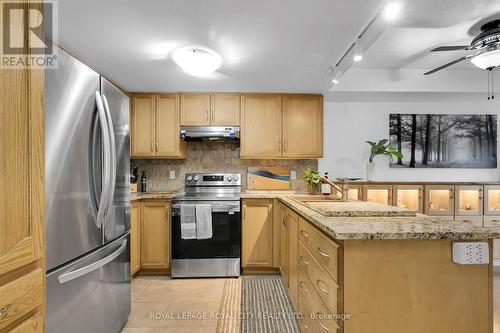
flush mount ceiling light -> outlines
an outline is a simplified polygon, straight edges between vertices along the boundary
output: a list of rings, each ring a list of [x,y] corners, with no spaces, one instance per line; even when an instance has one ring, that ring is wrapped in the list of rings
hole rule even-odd
[[[385,7],[383,11],[383,15],[384,19],[390,22],[396,20],[399,16],[401,12],[401,7],[402,9],[401,3],[395,2],[394,3],[390,3]]]
[[[480,54],[470,59],[471,63],[478,67],[482,69],[487,69],[494,68],[498,66],[500,66],[500,50],[495,50]]]
[[[214,73],[220,66],[222,62],[222,57],[214,51],[204,47],[194,46],[180,47],[172,51],[172,59],[183,71],[190,75],[204,77]]]

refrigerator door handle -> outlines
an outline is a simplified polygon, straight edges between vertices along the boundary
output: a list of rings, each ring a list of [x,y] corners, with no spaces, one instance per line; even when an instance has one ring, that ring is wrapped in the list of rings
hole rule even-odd
[[[111,166],[110,147],[109,128],[107,124],[107,118],[102,100],[99,91],[96,91],[96,101],[98,112],[99,119],[103,140],[104,155],[103,164],[103,182],[100,201],[99,204],[97,216],[97,225],[100,229],[103,226],[105,218],[106,212],[106,208],[108,204],[109,188],[111,186],[110,181],[110,176],[109,174]]]
[[[105,209],[107,214],[111,206],[113,201],[116,183],[116,170],[117,166],[116,157],[116,145],[114,133],[114,127],[108,102],[104,94],[102,94],[102,100],[106,115],[108,128],[110,148],[110,167],[109,171],[110,183],[108,198],[108,201]],[[105,232],[106,221],[105,219],[103,229]]]
[[[62,274],[58,278],[59,284],[63,284],[70,281],[87,274],[111,262],[119,256],[126,248],[127,244],[126,238],[122,243],[120,247],[115,251],[109,255],[93,263],[83,267],[67,273]]]

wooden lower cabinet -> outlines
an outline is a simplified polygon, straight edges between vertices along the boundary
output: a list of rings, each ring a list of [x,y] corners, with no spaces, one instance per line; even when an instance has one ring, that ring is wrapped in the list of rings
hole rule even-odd
[[[170,236],[171,214],[171,202],[162,200],[141,201],[140,224],[141,235],[140,242],[141,247],[140,252],[140,265],[141,271],[150,271],[167,272],[170,268],[170,248],[171,240]]]
[[[140,213],[141,211],[140,202],[133,202],[131,205],[131,219],[130,240],[131,244],[130,249],[130,259],[131,275],[135,274],[140,270],[141,256],[140,257],[141,251],[141,241],[140,220],[141,216]]]
[[[289,250],[288,246],[289,242],[289,235],[286,218],[287,216],[287,209],[284,204],[280,203],[279,205],[280,213],[280,269],[284,285],[287,289],[289,285],[288,276],[289,278]]]
[[[242,237],[242,268],[253,267],[267,267],[271,268],[273,265],[273,199],[243,199]]]
[[[10,333],[43,333],[44,331],[44,317],[41,312],[37,312],[36,314],[24,321],[19,325],[8,332]]]
[[[298,302],[298,285],[299,281],[298,274],[298,237],[299,219],[298,214],[287,208],[287,212],[286,219],[288,235],[288,287],[291,298],[292,303],[296,309]]]

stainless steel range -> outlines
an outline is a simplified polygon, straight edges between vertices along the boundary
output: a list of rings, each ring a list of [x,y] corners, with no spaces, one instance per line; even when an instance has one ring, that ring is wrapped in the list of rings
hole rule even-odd
[[[187,173],[185,177],[185,195],[173,198],[172,215],[172,277],[197,277],[240,276],[241,230],[240,197],[241,187],[241,174],[209,173]],[[192,222],[193,227],[198,228],[198,235],[202,225],[200,219],[202,214],[201,207],[210,213],[208,226],[211,230],[208,237],[196,237],[196,229],[191,237],[187,237],[185,232],[187,223]],[[206,221],[202,221],[204,230],[207,226]],[[189,212],[194,212],[194,216]]]

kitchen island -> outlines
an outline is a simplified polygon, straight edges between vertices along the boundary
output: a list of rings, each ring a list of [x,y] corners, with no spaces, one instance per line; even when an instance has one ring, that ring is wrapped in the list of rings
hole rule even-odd
[[[326,217],[289,195],[278,195],[280,218],[284,226],[283,232],[287,234],[288,260],[281,260],[280,268],[295,308],[305,316],[300,321],[302,330],[308,332],[336,331],[347,333],[393,333],[493,332],[493,269],[491,253],[492,239],[500,237],[500,228],[485,228],[462,222],[446,222],[424,215],[397,217]],[[490,264],[460,265],[452,262],[452,244],[456,241],[473,241],[488,242],[490,249]]]

